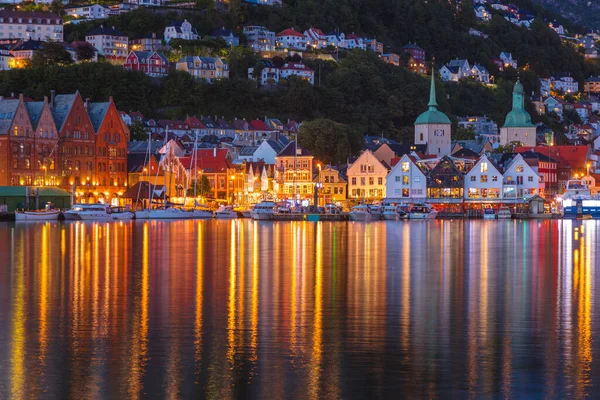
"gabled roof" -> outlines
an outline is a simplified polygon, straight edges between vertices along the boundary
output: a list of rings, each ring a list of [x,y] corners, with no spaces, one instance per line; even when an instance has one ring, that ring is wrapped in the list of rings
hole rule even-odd
[[[17,99],[11,100],[0,100],[0,135],[7,135],[11,126],[20,102],[21,101]]]
[[[289,70],[302,71],[313,72],[313,70],[304,64],[302,63],[287,63],[279,69],[284,70]]]
[[[42,49],[43,45],[45,42],[37,40],[28,40],[24,42],[11,50],[16,51],[37,51]]]
[[[185,123],[189,125],[190,128],[195,129],[202,129],[207,127],[196,117],[194,116],[188,116],[185,121]]]
[[[258,131],[269,131],[273,130],[269,128],[263,121],[259,120],[252,120],[253,121],[250,121],[251,128]]]
[[[146,154],[148,151],[148,141],[132,141],[128,143],[128,156],[132,154]],[[157,154],[159,150],[163,147],[164,143],[163,141],[157,141],[155,140],[150,142],[150,152],[153,154]]]
[[[268,140],[266,142],[277,154],[280,153],[287,144],[282,143],[278,141]]]
[[[255,152],[258,148],[258,146],[245,146],[239,151],[239,155],[242,156],[253,156]]]
[[[206,172],[226,172],[228,169],[233,168],[233,164],[229,161],[228,156],[229,151],[226,149],[197,149],[195,152],[196,161],[195,163],[198,169],[201,169]],[[194,152],[191,156],[194,157]]]
[[[296,31],[292,28],[289,28],[277,33],[276,37],[277,36],[288,36],[307,37],[303,33]]]
[[[109,108],[110,104],[109,102],[102,102],[100,103],[90,103],[88,106],[87,112],[95,132],[98,133],[100,127],[104,119]]]
[[[229,123],[229,122],[223,118],[221,118],[216,121],[216,123],[218,128],[230,130],[234,128]]]
[[[127,155],[127,167],[129,173],[138,173],[142,172],[144,167],[146,167],[149,163],[147,159],[147,153],[131,153]],[[156,154],[152,154],[151,156],[158,164],[159,160]]]
[[[42,102],[25,102],[25,106],[26,106],[31,123],[34,130],[36,130],[42,114],[44,107],[45,102],[41,101]]]
[[[296,146],[295,141],[290,141],[286,147],[277,154],[277,157],[286,157],[301,156],[305,157],[310,156],[312,157],[314,155],[300,145]]]
[[[232,36],[237,37],[234,33],[234,32],[229,29],[227,29],[224,27],[211,31],[211,36],[226,36],[224,37]]]
[[[76,99],[79,94],[78,90],[75,94],[60,94],[55,96],[54,104],[51,108],[52,114],[58,130],[61,131],[65,122],[68,116],[72,106]]]

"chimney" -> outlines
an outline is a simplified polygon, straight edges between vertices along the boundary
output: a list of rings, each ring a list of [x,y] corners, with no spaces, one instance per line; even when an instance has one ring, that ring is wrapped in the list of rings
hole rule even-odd
[[[48,102],[48,97],[46,96],[44,96],[44,103],[47,104]]]
[[[50,92],[51,96],[50,99],[51,97],[51,106],[54,107],[55,105],[55,100],[56,92],[55,90],[51,90]]]
[[[19,100],[21,101],[25,100],[24,99],[23,93],[20,93],[19,96]]]
[[[4,100],[4,96],[0,96],[0,100]]]
[[[84,103],[84,107],[87,111],[89,107],[89,105],[90,99],[88,98],[86,98]]]
[[[114,102],[113,96],[111,96],[113,95],[109,96],[109,102],[112,103]]]
[[[156,39],[156,34],[154,31],[152,34],[152,38],[155,39]]]
[[[15,97],[15,93],[13,92],[11,92],[11,97],[14,98]]]
[[[213,157],[216,158],[217,156],[217,150],[216,146],[213,150]]]

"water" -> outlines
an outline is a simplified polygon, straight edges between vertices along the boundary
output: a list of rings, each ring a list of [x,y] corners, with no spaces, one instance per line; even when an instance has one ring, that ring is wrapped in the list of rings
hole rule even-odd
[[[256,222],[222,221],[99,223],[0,224],[0,398],[264,398],[410,398],[487,397],[554,398],[594,396],[599,383],[599,311],[595,299],[600,259],[598,253],[600,222],[550,221],[428,221],[361,223]]]

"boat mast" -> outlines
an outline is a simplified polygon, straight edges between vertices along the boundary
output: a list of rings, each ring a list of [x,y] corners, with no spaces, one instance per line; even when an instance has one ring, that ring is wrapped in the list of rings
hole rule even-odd
[[[197,191],[197,146],[198,134],[198,130],[195,131],[194,151],[193,155],[194,165],[194,169],[193,167],[194,173],[194,208],[196,207]]]

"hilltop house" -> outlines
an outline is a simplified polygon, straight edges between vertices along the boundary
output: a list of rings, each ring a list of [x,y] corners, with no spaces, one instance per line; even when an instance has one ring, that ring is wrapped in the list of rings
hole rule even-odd
[[[177,21],[173,22],[165,27],[164,36],[164,40],[167,44],[173,39],[198,40],[199,36],[197,30],[186,20],[182,21]]]

